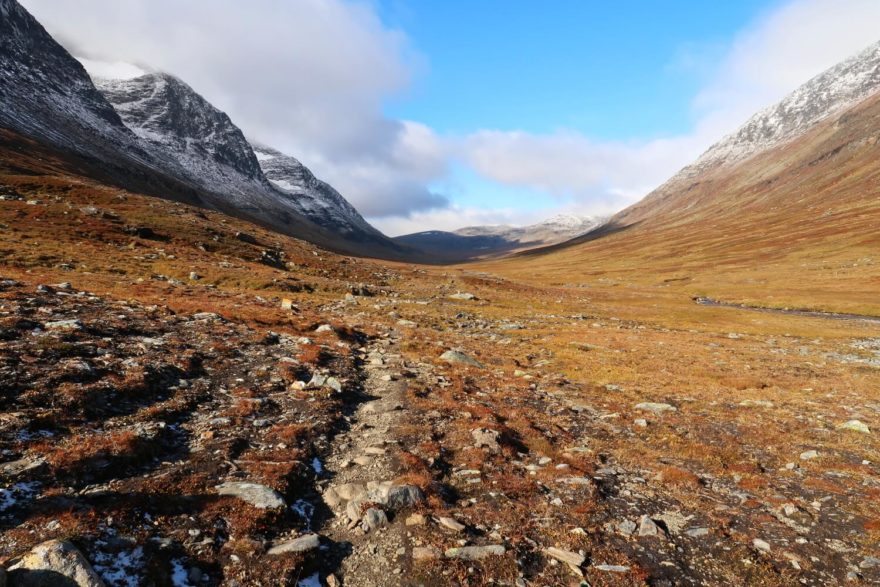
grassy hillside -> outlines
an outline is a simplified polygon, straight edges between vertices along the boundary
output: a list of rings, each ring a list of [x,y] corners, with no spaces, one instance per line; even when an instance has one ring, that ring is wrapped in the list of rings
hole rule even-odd
[[[613,219],[616,232],[590,240],[582,239],[507,260],[484,264],[483,268],[519,278],[559,285],[635,284],[666,290],[684,296],[702,295],[720,299],[770,307],[797,307],[880,315],[880,257],[880,146],[880,95],[818,126],[810,133],[781,148],[761,154],[734,167],[713,169],[688,182],[671,182]]]

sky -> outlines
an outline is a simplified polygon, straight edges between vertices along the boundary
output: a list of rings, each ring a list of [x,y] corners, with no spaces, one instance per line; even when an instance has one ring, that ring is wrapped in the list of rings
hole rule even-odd
[[[879,40],[880,4],[877,0],[739,0],[732,2],[625,0],[555,0],[550,4],[525,0],[137,0],[22,0],[22,4],[94,75],[130,77],[144,70],[161,70],[180,77],[233,119],[250,137],[295,156],[344,194],[375,226],[392,236],[425,230],[450,230],[478,224],[530,224],[560,213],[607,216],[636,202],[760,109],[775,102],[818,73]]]

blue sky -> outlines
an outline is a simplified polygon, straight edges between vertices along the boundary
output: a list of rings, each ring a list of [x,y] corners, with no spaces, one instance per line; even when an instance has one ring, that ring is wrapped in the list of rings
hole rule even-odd
[[[137,68],[162,70],[178,76],[227,114],[251,137],[299,158],[318,176],[337,188],[373,224],[390,235],[435,229],[449,230],[479,224],[529,224],[560,213],[606,216],[635,203],[760,109],[777,101],[814,76],[879,39],[880,0],[736,0],[731,2],[628,0],[614,2],[586,0],[314,0],[76,0],[20,0],[95,75],[131,75]]]
[[[641,139],[688,131],[693,121],[691,101],[738,32],[778,3],[765,0],[738,0],[732,3],[679,0],[670,2],[561,0],[548,3],[525,0],[500,0],[474,1],[454,0],[411,2],[388,0],[379,4],[382,18],[390,26],[404,30],[424,59],[411,89],[387,104],[386,111],[390,116],[422,121],[443,133],[464,133],[481,128],[518,129],[536,133],[550,132],[560,127],[574,129],[599,139]]]

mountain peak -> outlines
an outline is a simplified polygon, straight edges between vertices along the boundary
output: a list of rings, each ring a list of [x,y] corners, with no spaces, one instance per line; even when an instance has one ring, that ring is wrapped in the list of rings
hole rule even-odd
[[[114,107],[128,127],[141,138],[162,148],[171,148],[189,158],[210,161],[227,167],[254,181],[262,181],[259,164],[242,132],[225,113],[216,108],[190,86],[171,74],[160,72],[152,72],[130,79],[117,79],[95,78],[95,84]]]
[[[346,231],[355,232],[367,231],[372,234],[379,234],[338,191],[328,184],[316,178],[310,170],[297,159],[265,145],[252,141],[252,145],[264,175],[276,188],[289,197],[302,214],[322,226],[335,225]]]

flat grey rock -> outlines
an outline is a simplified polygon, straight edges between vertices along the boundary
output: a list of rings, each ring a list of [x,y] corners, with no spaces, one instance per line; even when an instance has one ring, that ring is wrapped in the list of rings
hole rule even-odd
[[[259,484],[243,482],[227,482],[220,485],[216,488],[220,495],[227,495],[236,497],[260,509],[273,509],[286,507],[286,504],[282,496],[275,490],[267,486]]]
[[[288,553],[297,553],[304,552],[316,549],[320,546],[320,537],[316,534],[307,534],[294,539],[274,544],[267,552],[270,555],[276,555]]]
[[[636,410],[647,411],[657,414],[665,412],[672,412],[677,411],[677,408],[667,403],[643,402],[634,406]]]
[[[445,550],[445,557],[474,561],[483,559],[492,556],[501,556],[505,554],[506,550],[504,546],[500,545],[491,545],[487,546],[469,546],[452,548]]]
[[[441,360],[454,364],[462,364],[478,368],[486,368],[483,364],[469,356],[458,351],[451,350],[443,353],[440,357]]]

